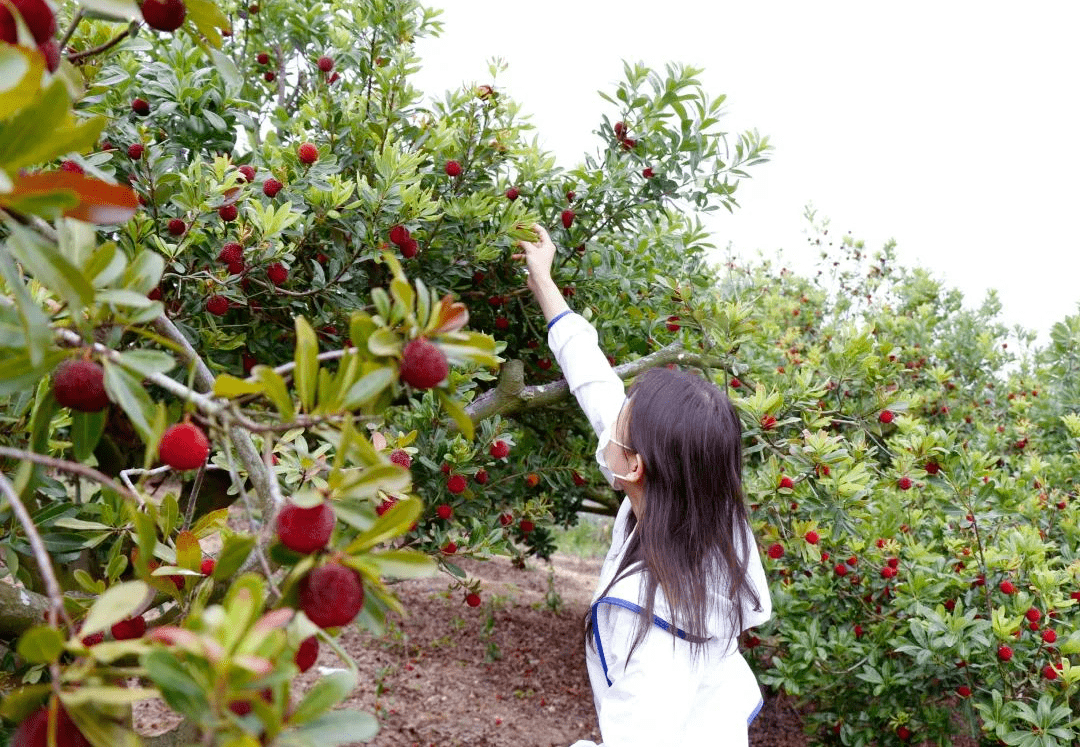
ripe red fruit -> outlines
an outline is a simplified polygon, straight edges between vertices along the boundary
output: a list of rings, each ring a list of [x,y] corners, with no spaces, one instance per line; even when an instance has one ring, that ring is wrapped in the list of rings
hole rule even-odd
[[[572,225],[577,214],[571,209],[567,209],[561,212],[561,220],[564,228],[569,229]]]
[[[575,469],[572,473],[572,480],[575,486],[581,486],[585,485],[586,481]]]
[[[880,412],[878,418],[879,422],[886,424],[890,423],[894,420],[894,415],[891,411],[886,409]]]
[[[409,238],[400,245],[401,255],[406,258],[412,258],[418,253],[418,244],[417,239]]]
[[[137,143],[135,143],[128,146],[127,153],[132,160],[138,160],[142,158],[145,150],[144,145]]]
[[[539,484],[540,480],[539,476],[535,473],[528,473],[525,478],[525,482],[528,487],[535,487]]]
[[[1051,629],[1045,629],[1042,634],[1041,637],[1044,643],[1051,644],[1055,643],[1057,638],[1055,631]]]
[[[479,469],[476,474],[474,478],[477,483],[483,485],[487,483],[489,479],[489,475],[487,471],[483,469]]]
[[[809,544],[816,545],[819,541],[819,536],[815,531],[810,531],[805,534],[805,539]]]
[[[455,554],[457,550],[457,544],[451,541],[445,544],[441,549],[442,553],[447,555],[451,555]]]
[[[327,79],[328,86],[334,83],[340,78],[339,73],[335,72]]]
[[[279,262],[275,262],[267,267],[267,277],[275,286],[279,286],[285,283],[288,278],[288,270]]]
[[[500,525],[505,527],[510,526],[513,522],[513,515],[510,513],[502,513],[499,517],[499,521]]]
[[[176,470],[189,470],[198,468],[205,463],[209,455],[210,446],[207,437],[197,425],[190,423],[181,423],[170,426],[161,437],[158,450],[161,461]]]
[[[566,192],[566,198],[568,203],[572,203],[576,197],[576,193],[572,190]]]
[[[238,170],[245,180],[245,181],[249,183],[254,181],[256,171],[254,167],[245,164],[239,167]]]
[[[216,560],[213,558],[205,558],[201,561],[200,568],[200,573],[204,576],[211,576],[216,566]]]
[[[956,691],[958,695],[964,698],[970,697],[971,693],[971,689],[966,685],[962,685],[957,687]]]
[[[882,578],[888,579],[893,578],[897,575],[898,571],[896,569],[889,566],[885,566],[887,567],[882,568],[881,573]]]
[[[912,482],[910,478],[906,476],[903,476],[898,480],[897,484],[900,489],[905,491],[911,488]]]
[[[358,573],[351,568],[333,562],[313,569],[300,580],[299,587],[299,605],[311,621],[322,628],[343,626],[352,621],[363,607],[364,597],[363,582]]]
[[[774,559],[778,559],[784,555],[784,550],[783,546],[779,543],[773,543],[768,549],[768,554],[770,558]]]
[[[186,6],[183,0],[144,0],[141,7],[141,11],[144,21],[152,28],[162,31],[170,32],[174,31],[182,25],[186,16]]]
[[[523,534],[529,534],[535,529],[535,525],[533,521],[527,520],[523,520],[519,523],[519,527]]]
[[[648,167],[642,171],[642,176],[647,179],[653,178],[655,174],[652,168]]]
[[[264,195],[271,198],[275,197],[278,192],[282,189],[282,183],[274,178],[268,178],[264,183],[262,188]]]
[[[1010,581],[1006,580],[999,583],[999,588],[1001,592],[1007,595],[1013,594],[1016,590],[1015,585]]]
[[[614,133],[617,139],[621,140],[625,137],[627,130],[626,124],[621,121],[617,121],[614,126]]]
[[[403,224],[396,224],[391,227],[388,234],[390,242],[400,247],[410,238],[410,232]]]
[[[666,328],[670,331],[677,331],[682,327],[679,323],[680,317],[676,315],[672,315],[667,318]]]
[[[411,468],[411,457],[404,449],[395,449],[389,456],[390,461],[407,469]]]
[[[510,324],[508,317],[499,315],[495,320],[495,325],[497,329],[501,330],[505,330],[509,328]]]
[[[20,723],[11,739],[11,747],[46,747],[47,743],[49,708],[43,705]],[[57,710],[56,727],[56,747],[91,747],[91,744],[74,723],[61,704]],[[4,11],[0,6],[0,15]]]
[[[468,593],[465,599],[467,605],[474,608],[480,606],[481,602],[481,598],[478,594],[474,593]]]
[[[275,71],[266,71],[264,74],[264,79],[268,82],[273,82],[276,77]]]
[[[57,23],[51,7],[43,0],[13,0],[12,4],[19,12],[36,42],[41,45],[49,41],[57,33]],[[6,4],[0,6],[0,40],[13,44],[17,43],[17,34],[15,20]]]
[[[931,475],[935,475],[939,473],[940,469],[940,465],[936,462],[931,460],[925,464],[924,469],[927,473]]]
[[[497,440],[491,446],[489,452],[493,458],[504,458],[508,456],[510,450],[509,446],[505,441]]]
[[[331,506],[324,502],[310,508],[305,508],[289,502],[281,508],[276,520],[276,529],[279,540],[288,548],[303,554],[309,554],[325,548],[329,542],[336,520],[335,514]]]
[[[206,302],[206,308],[209,313],[219,316],[223,316],[229,311],[229,302],[226,297],[219,295],[211,295]]]
[[[303,640],[300,645],[295,655],[294,660],[301,673],[305,672],[311,668],[317,660],[319,648],[317,637],[313,635]]]
[[[182,220],[178,218],[174,218],[169,221],[168,228],[169,233],[174,236],[181,236],[186,232],[187,228],[186,223]]]
[[[549,370],[552,366],[552,361],[548,358],[542,358],[537,361],[537,366],[543,370]]]
[[[64,160],[60,165],[60,169],[67,172],[79,174],[85,174],[84,169],[77,163],[71,160]]]
[[[857,639],[861,638],[864,633],[864,630],[861,625],[856,624],[854,627],[854,632]]]
[[[141,98],[135,98],[131,103],[132,111],[136,114],[142,116],[147,116],[150,112],[150,107],[149,102]]]
[[[299,159],[302,163],[310,165],[316,162],[319,157],[318,149],[315,145],[309,142],[305,142],[298,147],[297,154]]]
[[[902,740],[908,740],[911,736],[911,732],[909,728],[903,725],[902,725],[897,728],[896,732],[898,737]]]
[[[223,205],[218,208],[219,217],[226,222],[230,222],[234,220],[238,217],[238,208],[234,203],[229,205]]]
[[[237,242],[229,242],[224,244],[216,260],[229,264],[243,261],[243,246]]]
[[[1006,662],[1012,659],[1013,654],[1013,650],[1008,646],[1003,644],[998,647],[997,652],[997,657],[1002,661]]]
[[[631,150],[636,147],[637,143],[636,139],[630,138],[625,138],[620,142],[624,150]]]
[[[463,476],[459,475],[451,475],[447,481],[447,490],[453,494],[459,494],[465,491],[467,487],[467,482]]]
[[[330,72],[334,66],[334,61],[330,56],[323,55],[318,58],[317,63],[319,70],[325,73]]]
[[[846,565],[842,564],[837,564],[834,568],[835,574],[841,577],[845,576],[848,572]]]
[[[794,485],[793,481],[790,477],[786,476],[782,476],[778,484],[778,488],[785,489],[793,489]]]
[[[58,405],[82,412],[97,412],[102,410],[108,405],[109,401],[104,384],[104,370],[100,365],[92,361],[80,359],[72,359],[62,362],[56,369],[53,379],[53,393]]]
[[[1042,669],[1042,674],[1045,679],[1052,681],[1058,679],[1058,673],[1055,667],[1047,663]]]
[[[516,188],[512,187],[507,189],[505,194],[506,198],[512,201],[516,200],[519,196],[519,192]]]
[[[1025,614],[1026,619],[1030,622],[1034,623],[1040,621],[1042,617],[1041,613],[1037,608],[1031,607]]]
[[[103,631],[100,631],[81,638],[81,641],[84,646],[91,647],[103,642],[105,635]]]
[[[399,373],[401,380],[413,387],[419,389],[429,389],[443,382],[449,374],[449,366],[445,354],[435,345],[423,337],[419,337],[406,344],[402,352]]]
[[[269,63],[269,56],[267,52],[262,52],[257,55],[257,63],[261,65],[265,65]]]
[[[454,160],[451,160],[446,163],[444,168],[447,175],[451,177],[456,177],[461,174],[462,168],[459,162]]]
[[[146,623],[143,615],[139,615],[133,618],[127,618],[118,622],[111,626],[111,632],[115,640],[125,640],[142,638],[146,631]]]
[[[450,519],[453,513],[452,507],[446,504],[441,504],[437,507],[436,512],[437,516],[441,519],[446,520]]]
[[[390,497],[381,502],[376,508],[376,512],[377,516],[382,516],[394,506],[398,502],[396,498]]]
[[[765,430],[770,430],[776,425],[777,421],[775,417],[771,415],[764,415],[761,419],[761,427]]]

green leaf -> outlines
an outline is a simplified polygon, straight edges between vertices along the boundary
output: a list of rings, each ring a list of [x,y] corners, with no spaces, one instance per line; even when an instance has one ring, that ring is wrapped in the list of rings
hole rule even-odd
[[[366,556],[365,560],[377,567],[379,576],[400,579],[409,579],[429,577],[435,575],[438,570],[438,564],[429,556],[419,552],[407,550],[390,550],[382,553],[373,553]]]
[[[107,358],[104,362],[104,384],[111,400],[123,409],[144,441],[148,443],[152,441],[152,425],[155,414],[154,404],[140,381],[127,371]]]
[[[143,349],[123,352],[118,355],[120,365],[144,378],[157,374],[164,374],[176,367],[176,362],[171,354],[161,351]]]
[[[25,357],[32,371],[41,365],[52,342],[52,333],[49,326],[49,321],[27,289],[25,283],[10,254],[0,250],[0,272],[7,285],[6,292],[13,296],[26,336],[26,347],[25,354],[20,353],[18,357]],[[0,395],[14,391],[12,381],[20,379],[26,374],[14,372],[20,371],[21,366],[12,366],[11,357],[6,357],[0,367]]]
[[[194,533],[185,529],[178,534],[175,541],[176,551],[176,563],[179,567],[194,571],[200,570],[202,558],[202,550]]]
[[[229,579],[239,570],[255,546],[256,541],[255,537],[248,535],[230,535],[224,541],[223,546],[216,559],[212,578],[216,580]]]
[[[106,118],[98,116],[78,118],[74,116],[68,91],[61,78],[56,77],[46,89],[39,91],[33,100],[12,117],[0,123],[0,168],[12,175],[21,168],[49,161],[69,152],[83,152],[93,147],[106,123]]]
[[[350,410],[360,407],[372,401],[389,386],[390,386],[396,377],[396,373],[392,368],[380,367],[363,376],[351,386],[345,397],[343,407]]]
[[[129,581],[112,586],[96,599],[89,611],[80,629],[80,635],[84,637],[103,630],[130,616],[146,598],[149,592],[149,586],[141,581]]]
[[[405,533],[409,528],[419,517],[422,510],[421,500],[411,497],[400,500],[381,516],[369,530],[363,533],[350,543],[345,550],[346,554],[353,555],[364,551],[384,541]]]
[[[6,119],[32,101],[37,94],[44,69],[44,59],[40,54],[25,47],[13,45],[0,45],[0,120]],[[0,142],[0,148],[6,147]]]
[[[292,421],[295,416],[294,404],[288,390],[284,379],[270,367],[262,365],[256,365],[252,371],[253,378],[262,384],[267,395],[278,410],[283,421]]]
[[[230,374],[220,374],[214,382],[213,393],[216,397],[233,398],[265,392],[265,386],[260,383],[238,378]]]
[[[354,672],[346,670],[337,672],[321,678],[306,692],[302,700],[296,706],[290,719],[291,724],[303,724],[311,721],[328,712],[335,706],[342,702],[357,687],[357,677]]]
[[[205,716],[209,709],[204,686],[193,678],[185,665],[178,660],[170,651],[156,649],[142,657],[141,662],[149,677],[160,690],[162,698],[174,709],[197,723]]]
[[[141,13],[139,7],[134,0],[79,0],[80,5],[106,20],[123,21],[128,21],[141,19]]]
[[[317,358],[318,352],[318,344],[316,336],[309,323],[301,316],[297,316],[294,321],[297,341],[295,351],[295,367],[293,372],[294,386],[300,400],[301,408],[306,412],[311,412],[314,405],[317,382],[317,373],[319,366]]]
[[[389,356],[399,356],[402,351],[404,343],[403,339],[396,333],[391,330],[381,328],[372,332],[367,339],[367,345],[369,350],[373,355],[386,357]]]
[[[410,473],[391,463],[384,463],[367,467],[359,471],[351,471],[347,473],[347,481],[341,486],[340,493],[341,497],[353,498],[374,497],[380,490],[389,493],[400,491],[406,489],[411,481]],[[357,447],[363,440],[357,439]]]
[[[77,706],[93,704],[110,705],[130,705],[145,700],[160,697],[160,693],[157,689],[141,687],[114,687],[89,685],[85,684],[74,690],[65,693],[64,700],[65,706]]]
[[[241,74],[232,58],[218,50],[211,48],[210,55],[215,67],[217,68],[225,84],[226,92],[229,98],[237,98],[242,87],[243,81]]]
[[[16,652],[30,663],[37,664],[45,664],[57,661],[64,649],[64,639],[58,630],[49,626],[38,626],[28,630],[19,638],[16,648]]]
[[[294,731],[288,731],[282,734],[279,739],[283,747],[338,747],[354,742],[369,741],[377,735],[379,728],[378,721],[371,715],[363,712],[341,709],[326,714]]]
[[[474,427],[471,419],[464,409],[454,400],[442,390],[436,390],[436,394],[443,406],[451,416],[465,438],[472,441],[474,435]]]
[[[81,462],[86,461],[94,451],[102,435],[107,416],[107,408],[97,412],[87,412],[73,411],[70,432],[75,460]]]

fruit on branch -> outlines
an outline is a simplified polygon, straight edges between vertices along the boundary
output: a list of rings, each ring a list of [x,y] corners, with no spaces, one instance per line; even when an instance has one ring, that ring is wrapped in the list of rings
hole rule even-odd
[[[132,111],[136,114],[142,116],[147,116],[150,112],[150,106],[149,102],[141,98],[135,98],[131,103]]]
[[[187,230],[187,225],[182,219],[174,218],[168,222],[168,230],[171,235],[178,237],[183,235]]]
[[[265,52],[261,52],[257,54],[256,60],[257,58],[257,63],[261,65],[265,65],[269,63],[269,54]]]
[[[310,165],[316,162],[319,157],[318,149],[315,145],[309,142],[305,142],[298,147],[297,154],[300,161],[305,164]]]
[[[266,71],[264,74],[264,80],[268,82],[273,82],[276,77],[275,71]]]
[[[303,554],[308,554],[321,550],[328,545],[336,520],[336,516],[331,506],[325,502],[309,508],[305,508],[292,503],[287,503],[278,514],[276,522],[276,529],[279,540],[288,548]]]
[[[279,262],[274,262],[267,267],[267,277],[275,286],[279,286],[285,283],[288,278],[288,270]]]
[[[238,217],[238,207],[234,204],[230,204],[228,205],[223,205],[218,208],[218,212],[219,216],[223,221],[230,222],[234,220]]]
[[[159,445],[159,457],[163,463],[177,470],[188,470],[195,469],[205,464],[209,454],[210,447],[208,439],[201,429],[195,424],[185,422],[170,426],[162,435]]]
[[[61,406],[82,412],[97,412],[103,410],[109,403],[104,383],[104,370],[98,363],[88,360],[76,359],[62,362],[55,371],[53,381],[53,395]]]
[[[331,562],[313,569],[299,581],[299,605],[311,621],[322,628],[343,626],[352,621],[363,607],[364,597],[363,581],[355,570],[335,562]]]
[[[172,32],[179,28],[184,22],[186,15],[186,6],[183,0],[144,0],[140,9],[144,20],[150,27],[161,31]]]
[[[318,657],[319,647],[317,637],[313,635],[303,640],[300,645],[295,655],[294,660],[301,673],[305,672],[311,668],[316,662]]]
[[[445,355],[441,349],[423,337],[419,337],[406,344],[402,352],[399,374],[402,381],[417,389],[428,389],[436,386],[447,378],[449,371],[449,365]]]
[[[127,153],[128,157],[134,160],[139,160],[143,157],[145,150],[145,146],[140,143],[135,143],[128,146]]]
[[[446,164],[444,168],[447,175],[451,177],[456,177],[460,175],[462,171],[462,168],[459,162],[455,160],[449,160]]]
[[[468,593],[465,599],[467,605],[474,608],[479,606],[482,602],[481,598],[478,594],[474,593]]]
[[[206,302],[206,310],[210,313],[217,316],[224,316],[228,312],[230,304],[228,299],[224,296],[215,294],[210,296]]]
[[[453,514],[453,508],[447,504],[440,504],[436,510],[436,514],[440,519],[447,520],[451,518]]]
[[[334,61],[330,56],[323,55],[318,58],[317,65],[320,71],[327,73],[333,69],[334,65]]]
[[[457,494],[464,492],[467,487],[467,480],[461,475],[451,475],[447,481],[447,488],[450,493]]]
[[[271,198],[275,197],[282,188],[282,183],[276,179],[272,178],[268,178],[263,185],[263,194]]]
[[[227,242],[222,248],[217,257],[218,261],[231,265],[238,262],[242,264],[243,258],[243,246],[237,242]]]
[[[48,707],[43,705],[20,723],[11,739],[11,747],[45,747],[48,743]],[[56,722],[56,747],[91,747],[91,744],[74,723],[63,707],[59,704]]]
[[[256,172],[255,168],[250,165],[245,164],[240,166],[238,170],[243,176],[246,182],[250,183],[254,181]]]
[[[507,457],[510,451],[509,445],[504,440],[496,440],[491,446],[489,452],[492,457],[498,459]]]
[[[575,212],[571,209],[567,209],[561,212],[561,221],[565,229],[569,229],[572,225],[576,216]]]
[[[412,460],[410,455],[403,449],[395,449],[389,456],[390,461],[401,466],[406,469],[411,467]]]

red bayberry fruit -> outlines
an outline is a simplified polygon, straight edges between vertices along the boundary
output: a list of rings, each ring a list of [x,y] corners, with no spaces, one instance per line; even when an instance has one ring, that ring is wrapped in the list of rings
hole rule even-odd
[[[572,190],[566,192],[566,198],[568,203],[572,203],[576,197],[576,193]]]
[[[50,6],[42,0],[14,0],[11,4],[19,12],[30,31],[36,43],[42,45],[50,41],[57,31],[57,22]],[[0,40],[13,44],[17,43],[17,34],[15,21],[7,5],[0,5]]]
[[[861,638],[864,633],[864,630],[861,625],[856,624],[854,627],[854,632],[857,639]]]
[[[98,364],[90,360],[75,359],[62,362],[55,371],[53,381],[53,393],[58,405],[82,412],[97,412],[102,410],[108,405],[109,401],[104,384],[104,369]]]
[[[418,253],[418,243],[416,239],[410,237],[403,242],[400,246],[401,255],[405,258],[412,258]]]
[[[447,378],[449,371],[449,367],[445,354],[436,346],[425,338],[421,337],[413,340],[406,344],[402,352],[399,373],[401,380],[413,387],[419,389],[428,389],[436,386]]]
[[[678,322],[680,321],[680,317],[676,315],[672,315],[667,318],[666,328],[670,331],[677,331],[682,327]]]
[[[496,440],[491,446],[489,452],[492,457],[497,458],[504,458],[508,456],[510,449],[508,444],[502,440]]]
[[[455,160],[450,160],[445,165],[444,169],[446,174],[451,177],[456,177],[461,174],[462,168],[459,162]]]
[[[131,104],[132,111],[138,115],[145,116],[150,113],[150,106],[149,102],[141,98],[135,98]]]
[[[168,230],[171,235],[179,237],[185,233],[187,229],[186,223],[182,220],[178,218],[174,218],[169,221],[168,226]]]
[[[1048,680],[1052,681],[1058,679],[1058,673],[1055,667],[1049,664],[1048,664],[1043,667],[1042,672],[1043,677]]]
[[[411,468],[411,457],[404,449],[395,449],[389,456],[390,461],[401,466],[406,469]]]
[[[319,647],[317,637],[313,635],[303,640],[300,645],[295,655],[294,660],[301,673],[308,671],[316,662],[318,657]]]
[[[543,370],[549,370],[552,366],[552,361],[548,358],[542,358],[537,361],[537,366]]]
[[[479,469],[476,474],[474,479],[477,483],[482,485],[487,484],[489,479],[489,475],[487,471],[483,469]]]
[[[651,167],[646,167],[642,172],[642,176],[647,179],[653,178],[655,174]]]
[[[525,482],[527,486],[531,488],[535,487],[539,484],[540,480],[539,476],[535,473],[528,473],[525,478]]]
[[[912,733],[908,727],[902,725],[897,728],[896,732],[898,737],[902,740],[906,741],[910,738]]]
[[[99,631],[99,632],[91,634],[81,638],[81,641],[84,646],[91,647],[103,642],[105,635],[103,631]]]
[[[437,507],[436,512],[437,516],[441,519],[446,520],[450,519],[453,514],[453,510],[452,507],[446,504],[441,504]]]
[[[805,534],[805,539],[809,544],[816,545],[819,541],[819,536],[815,531],[810,531]]]
[[[400,247],[410,238],[410,232],[404,225],[396,224],[390,228],[388,235],[390,242]]]
[[[834,571],[838,576],[843,577],[848,573],[847,566],[843,564],[838,564],[834,567]]]
[[[246,164],[239,167],[238,170],[247,183],[253,182],[255,178],[255,168]]]
[[[339,73],[335,72],[327,79],[328,86],[334,83],[340,78]]]
[[[924,469],[927,473],[931,475],[935,475],[939,473],[940,469],[940,465],[936,462],[931,460],[925,464]]]
[[[309,554],[325,548],[329,542],[336,520],[335,514],[331,506],[325,502],[310,508],[304,508],[288,502],[279,512],[276,522],[277,537],[286,547],[303,554]]]
[[[887,565],[892,568],[898,568],[899,562],[899,558],[892,557],[887,560]]]
[[[499,315],[495,320],[495,325],[497,329],[501,330],[505,330],[509,328],[510,324],[508,317]]]
[[[572,225],[577,214],[571,209],[567,209],[561,212],[561,220],[564,228],[569,229]]]
[[[879,422],[886,424],[890,423],[894,420],[894,415],[891,411],[886,409],[880,412],[878,418]]]
[[[535,523],[529,520],[525,519],[519,523],[519,527],[522,533],[527,534],[531,533],[535,528]]]
[[[264,195],[271,198],[275,197],[282,188],[282,183],[276,179],[272,178],[268,178],[264,183],[262,188]]]
[[[474,608],[480,606],[481,602],[481,598],[478,594],[474,593],[470,593],[466,595],[465,601],[467,605]]]
[[[118,622],[111,626],[111,632],[115,640],[126,640],[142,638],[146,631],[146,623],[143,615],[139,615],[133,618],[127,618]]]
[[[133,160],[138,160],[142,158],[144,154],[145,148],[141,143],[135,143],[128,146],[127,155]]]
[[[49,707],[43,705],[20,723],[11,738],[11,747],[44,747],[48,744],[49,718]],[[61,704],[57,710],[55,739],[57,747],[91,747],[91,744],[74,723]],[[0,15],[5,11],[0,5]]]
[[[376,512],[378,516],[382,516],[394,506],[398,502],[396,498],[390,497],[381,502],[376,508]]]
[[[790,477],[786,476],[782,476],[778,484],[778,488],[783,489],[793,489],[794,485],[793,481]]]
[[[223,316],[228,312],[229,306],[229,302],[226,297],[219,295],[212,295],[207,299],[206,308],[209,313],[219,316]]]
[[[319,70],[325,73],[330,72],[334,66],[334,61],[330,56],[323,55],[318,58],[317,63]]]
[[[265,52],[262,52],[257,55],[257,63],[261,65],[265,65],[269,63],[269,54]]]
[[[512,187],[507,189],[505,194],[506,198],[512,201],[516,200],[519,196],[519,192],[516,188]]]
[[[451,475],[447,481],[447,490],[453,494],[459,494],[465,491],[467,487],[467,482],[463,476],[459,475]]]
[[[266,71],[264,74],[264,80],[268,82],[273,82],[276,77],[275,71]]]
[[[761,417],[760,423],[763,430],[770,430],[775,427],[777,421],[775,417],[771,415],[765,415]]]
[[[451,541],[445,544],[441,549],[442,554],[451,555],[455,554],[457,550],[457,544]]]
[[[238,208],[234,203],[229,205],[223,205],[218,208],[219,217],[224,221],[229,222],[235,220],[238,216]]]
[[[1052,644],[1056,642],[1057,636],[1055,631],[1051,629],[1047,629],[1042,632],[1041,638],[1045,644]]]
[[[586,484],[586,481],[575,469],[572,473],[572,480],[575,486],[582,486]]]
[[[737,378],[733,377],[729,383],[732,388],[739,388],[742,386],[742,382]]]
[[[1012,659],[1013,654],[1013,650],[1008,646],[1003,644],[998,647],[997,652],[997,657],[1002,661],[1006,662]]]
[[[205,558],[201,561],[200,568],[200,573],[204,576],[208,576],[212,575],[216,566],[216,562],[214,558]]]
[[[275,262],[267,267],[267,277],[275,286],[279,286],[285,283],[288,278],[288,270],[279,262]]]
[[[1005,580],[999,584],[999,588],[1002,593],[1009,595],[1015,593],[1016,589],[1014,584],[1011,581]]]
[[[1025,614],[1026,619],[1030,622],[1034,623],[1040,621],[1042,617],[1041,612],[1037,608],[1031,607]]]
[[[181,423],[170,426],[161,437],[158,450],[161,461],[176,470],[189,470],[198,468],[205,463],[209,455],[210,446],[207,437],[197,425],[190,423]]]
[[[912,482],[910,478],[906,476],[903,476],[898,480],[897,484],[900,489],[905,491],[911,488]]]
[[[614,126],[614,133],[617,139],[622,140],[625,136],[627,132],[627,128],[625,123],[621,121],[617,121]]]
[[[71,160],[64,160],[60,165],[60,169],[67,172],[81,175],[85,173],[84,169],[77,163]]]
[[[224,244],[216,260],[229,264],[243,261],[243,246],[237,242],[229,242]]]
[[[297,154],[298,157],[301,162],[308,165],[315,163],[319,157],[318,149],[315,145],[309,142],[305,142],[298,147]]]
[[[637,140],[632,138],[625,138],[620,142],[624,150],[631,150],[637,146]]]
[[[510,513],[502,513],[498,518],[500,525],[505,527],[510,526],[513,522],[513,515]]]
[[[773,543],[768,549],[768,554],[770,558],[774,559],[778,559],[784,555],[784,550],[783,546],[779,543]]]
[[[358,573],[351,568],[333,562],[313,569],[300,580],[299,587],[299,605],[311,621],[322,628],[343,626],[352,621],[363,607],[364,593],[362,580]]]
[[[174,31],[182,25],[186,16],[186,6],[183,0],[144,0],[141,6],[141,13],[148,26],[157,30],[169,32]]]
[[[897,569],[887,566],[881,569],[881,574],[882,578],[889,579],[894,577],[898,574]]]

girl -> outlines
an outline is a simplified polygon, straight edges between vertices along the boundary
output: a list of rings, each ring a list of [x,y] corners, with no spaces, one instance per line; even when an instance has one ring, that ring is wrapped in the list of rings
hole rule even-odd
[[[572,312],[550,274],[556,248],[543,227],[535,226],[538,242],[520,242],[530,287],[548,322],[548,342],[571,389],[600,439],[595,458],[612,487],[625,492],[586,627],[586,660],[604,747],[657,747],[671,745],[748,745],[748,727],[763,704],[756,680],[737,648],[740,631],[767,621],[771,615],[771,602],[758,550],[748,522],[741,489],[741,426],[731,402],[716,386],[697,375],[661,368],[641,374],[627,393],[598,346],[597,332],[584,318]],[[598,747],[591,741],[578,741],[571,747]]]

